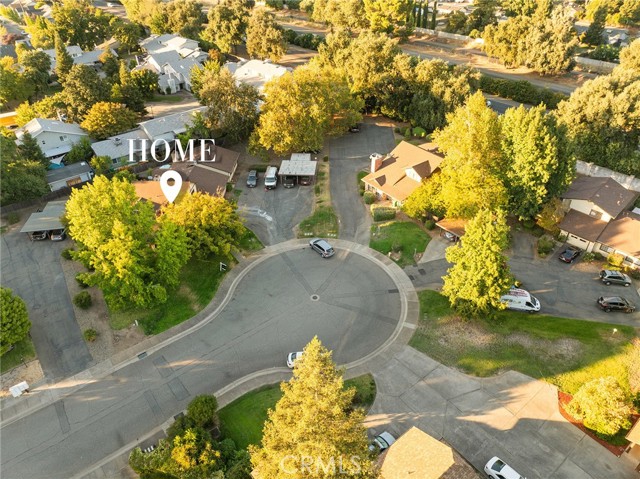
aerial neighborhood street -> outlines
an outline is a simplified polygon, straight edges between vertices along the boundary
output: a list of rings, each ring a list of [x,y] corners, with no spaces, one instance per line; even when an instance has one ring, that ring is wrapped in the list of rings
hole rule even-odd
[[[0,307],[0,477],[8,479],[69,478],[215,479],[634,479],[640,475],[640,123],[640,4],[635,0],[457,0],[449,2],[430,0],[112,0],[0,0]]]

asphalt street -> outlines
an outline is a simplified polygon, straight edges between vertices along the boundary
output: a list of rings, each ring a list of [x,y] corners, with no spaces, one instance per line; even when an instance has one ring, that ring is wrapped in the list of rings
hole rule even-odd
[[[368,246],[370,237],[371,217],[361,199],[358,188],[357,173],[363,169],[370,170],[369,154],[376,152],[385,154],[391,151],[395,146],[394,135],[391,127],[368,122],[362,124],[359,133],[354,133],[331,139],[327,142],[326,149],[330,158],[331,166],[330,179],[332,202],[339,219],[339,238],[344,239]]]
[[[64,261],[60,255],[62,250],[72,246],[70,240],[55,242],[48,240],[31,242],[26,234],[19,232],[22,222],[0,237],[1,244],[0,267],[2,271],[2,285],[11,289],[25,301],[32,324],[31,336],[46,379],[53,381],[73,375],[87,368],[92,359],[76,320],[60,262]]]
[[[334,257],[325,260],[301,242],[290,251],[255,262],[232,294],[232,298],[219,315],[199,329],[151,354],[103,378],[95,379],[72,394],[20,419],[8,421],[0,431],[2,438],[1,458],[3,479],[66,479],[80,473],[127,444],[132,443],[182,410],[195,395],[213,392],[250,373],[268,368],[285,366],[286,353],[299,350],[316,334],[331,351],[335,361],[340,365],[362,358],[383,344],[393,333],[401,316],[402,304],[397,285],[377,263],[350,251],[339,249]]]

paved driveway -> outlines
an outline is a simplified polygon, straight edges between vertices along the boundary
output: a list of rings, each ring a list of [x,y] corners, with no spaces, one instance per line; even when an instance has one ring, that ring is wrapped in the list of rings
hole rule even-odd
[[[380,347],[394,334],[399,321],[407,311],[404,288],[389,275],[389,271],[401,278],[404,274],[393,265],[391,270],[381,268],[381,258],[374,262],[366,251],[361,254],[353,252],[358,245],[338,243],[336,256],[326,260],[300,241],[277,248],[283,253],[255,258],[224,308],[212,321],[200,323],[196,329],[179,336],[174,331],[166,333],[176,340],[139,360],[135,359],[140,350],[132,354],[133,362],[103,377],[93,377],[87,371],[78,380],[86,379],[86,386],[65,397],[13,422],[7,417],[1,431],[2,441],[1,455],[3,479],[71,478],[126,445],[131,444],[182,410],[195,395],[216,391],[242,377],[267,368],[284,367],[287,352],[299,350],[316,334],[330,350],[336,362],[342,364],[358,360]],[[43,392],[34,389],[24,401],[45,397]]]
[[[43,241],[30,242],[26,234],[18,232],[22,224],[1,236],[1,255],[2,285],[11,289],[25,300],[32,324],[31,336],[46,379],[54,380],[73,375],[85,369],[92,359],[75,318],[73,309],[62,270],[60,253],[63,249],[73,246],[69,239],[61,242]]]
[[[235,186],[242,191],[238,201],[238,212],[245,219],[245,223],[258,237],[266,245],[271,245],[295,238],[294,227],[301,221],[311,214],[314,194],[313,186],[297,186],[289,189],[283,188],[280,180],[277,189],[265,191],[264,186],[264,173],[260,173],[258,186],[254,188],[247,188],[246,183],[247,171],[242,171]]]
[[[326,149],[330,159],[331,171],[330,178],[332,201],[340,222],[339,234],[340,238],[369,246],[371,218],[359,195],[357,180],[357,173],[364,169],[368,170],[370,166],[369,155],[374,152],[386,154],[395,147],[393,132],[391,127],[377,125],[373,123],[364,123],[359,133],[348,134],[328,141]]]
[[[629,479],[637,477],[633,469],[634,465],[625,457],[618,458],[566,421],[560,414],[557,407],[557,393],[555,387],[516,372],[509,372],[493,378],[473,378],[440,364],[408,346],[405,346],[373,372],[377,387],[377,396],[367,419],[367,424],[376,434],[388,430],[397,437],[414,425],[438,439],[442,439],[452,446],[480,471],[490,458],[497,455],[529,479]]]

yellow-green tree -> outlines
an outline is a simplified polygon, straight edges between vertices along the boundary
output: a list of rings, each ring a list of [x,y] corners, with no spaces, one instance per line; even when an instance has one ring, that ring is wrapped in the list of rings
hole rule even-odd
[[[441,200],[449,217],[471,218],[481,209],[495,210],[505,205],[507,198],[506,191],[498,175],[502,164],[501,135],[500,125],[497,114],[487,107],[482,92],[477,92],[469,98],[466,104],[447,116],[448,125],[434,133],[434,140],[445,155],[441,168],[442,179]]]
[[[108,137],[122,133],[132,129],[136,126],[137,114],[129,109],[124,104],[109,102],[99,102],[94,104],[88,112],[84,120],[80,126],[88,132],[93,139],[102,140]]]
[[[257,9],[251,14],[246,31],[246,47],[249,54],[260,59],[269,59],[274,62],[279,61],[282,56],[286,53],[286,44],[284,40],[282,30],[276,22],[272,14],[263,9]]]
[[[346,80],[342,74],[331,68],[322,69],[311,66],[304,66],[266,84],[264,94],[266,99],[263,105],[258,127],[254,133],[263,147],[274,151],[279,154],[298,151],[318,150],[322,148],[325,136],[340,135],[362,118],[360,111],[363,106],[362,100],[354,98],[351,94]]]
[[[508,229],[504,212],[500,211],[495,213],[485,209],[478,212],[474,218],[468,222],[464,234],[457,245],[448,248],[446,252],[447,261],[453,264],[444,277],[442,292],[449,300],[450,304],[462,315],[473,317],[489,313],[493,310],[505,308],[500,300],[501,295],[514,283],[503,251],[508,247]]]
[[[11,289],[0,287],[0,355],[6,353],[12,345],[26,337],[30,329],[31,324],[25,302],[18,296],[13,294]]]
[[[328,350],[322,344],[316,336],[305,348],[303,356],[295,363],[292,380],[281,384],[283,395],[269,415],[264,427],[261,446],[250,446],[251,461],[255,472],[261,479],[285,479],[301,478],[326,479],[339,477],[365,479],[376,477],[368,450],[366,431],[363,425],[364,413],[361,409],[351,409],[351,403],[355,392],[353,388],[345,390],[341,371],[337,369]]]
[[[211,254],[224,256],[228,255],[240,236],[243,234],[244,228],[235,210],[234,206],[222,197],[213,196],[199,192],[186,194],[180,201],[165,206],[162,211],[161,222],[170,222],[184,229],[188,239],[190,252],[199,257],[206,257]]]

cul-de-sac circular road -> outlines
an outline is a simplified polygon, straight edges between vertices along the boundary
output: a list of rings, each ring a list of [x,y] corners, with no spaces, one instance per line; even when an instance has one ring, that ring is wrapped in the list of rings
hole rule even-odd
[[[195,395],[214,392],[252,373],[270,368],[283,368],[288,352],[300,350],[316,334],[332,352],[337,364],[357,363],[388,346],[399,333],[407,317],[417,315],[415,308],[407,307],[415,293],[406,275],[389,260],[363,246],[336,240],[336,255],[324,260],[303,241],[293,240],[268,249],[237,272],[231,273],[220,293],[228,295],[218,309],[208,314],[192,328],[147,349],[148,354],[139,360],[137,356],[142,350],[132,351],[128,362],[101,375],[94,372],[86,375],[81,387],[63,391],[63,396],[45,400],[48,392],[32,391],[30,400],[37,406],[28,414],[12,417],[3,414],[2,441],[2,474],[4,479],[67,478],[78,476],[109,455],[131,444],[181,411]]]

